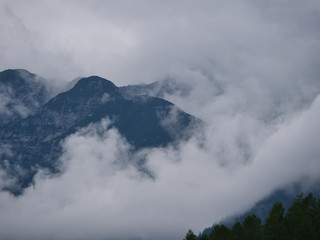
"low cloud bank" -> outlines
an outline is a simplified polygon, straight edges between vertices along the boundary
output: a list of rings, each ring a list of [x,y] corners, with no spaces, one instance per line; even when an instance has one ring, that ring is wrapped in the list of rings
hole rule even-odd
[[[181,239],[188,228],[199,231],[209,224],[216,222],[229,215],[244,211],[257,201],[278,187],[285,187],[304,178],[317,181],[320,168],[320,150],[318,146],[320,129],[317,119],[320,115],[320,98],[318,97],[309,109],[302,112],[289,122],[280,125],[259,147],[249,161],[227,163],[221,163],[221,158],[210,145],[200,146],[195,139],[181,144],[179,148],[149,149],[139,154],[146,156],[146,168],[153,173],[153,179],[136,168],[135,158],[130,155],[130,147],[115,129],[107,130],[108,121],[104,120],[98,124],[91,125],[68,137],[63,144],[65,152],[61,158],[63,172],[59,177],[40,172],[36,177],[34,186],[28,188],[22,196],[14,197],[4,192],[0,193],[0,235],[2,239],[10,238],[21,239]],[[207,138],[215,139],[215,135],[208,131]]]
[[[5,0],[0,3],[0,29],[3,37],[0,41],[2,70],[9,68],[24,68],[51,79],[51,85],[61,89],[69,80],[79,76],[97,75],[108,78],[119,86],[127,84],[146,83],[170,78],[191,86],[192,90],[187,96],[165,95],[166,99],[176,104],[179,108],[200,118],[206,122],[205,140],[200,145],[197,139],[181,143],[180,148],[146,149],[133,157],[130,152],[130,146],[115,129],[106,130],[107,120],[95,125],[91,125],[68,137],[63,143],[64,153],[61,159],[63,173],[59,176],[52,176],[41,171],[36,177],[35,184],[19,197],[14,197],[4,192],[0,192],[0,239],[181,239],[190,227],[196,232],[229,215],[244,211],[260,199],[279,187],[284,187],[302,179],[310,183],[319,179],[320,151],[318,147],[320,127],[317,121],[320,116],[320,71],[318,66],[320,53],[319,17],[320,5],[318,0],[304,1],[292,0],[263,2],[246,0],[240,1],[217,1],[187,2],[173,1],[169,3],[144,1],[123,3],[94,1],[23,1]],[[139,155],[146,158],[146,167],[153,177],[136,168]],[[2,93],[0,111],[7,113],[3,103],[9,98]],[[8,181],[6,175],[0,171],[0,181]]]

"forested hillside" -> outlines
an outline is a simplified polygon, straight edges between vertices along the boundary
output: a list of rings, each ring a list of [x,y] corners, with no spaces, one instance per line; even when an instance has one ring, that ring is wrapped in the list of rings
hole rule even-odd
[[[306,196],[302,194],[298,195],[288,210],[286,212],[281,202],[275,203],[270,211],[268,217],[262,225],[262,220],[254,215],[249,215],[241,222],[237,222],[230,228],[225,225],[216,225],[210,235],[204,234],[197,237],[191,230],[188,231],[184,239],[185,240],[197,240],[195,239],[204,240],[320,240],[320,198],[317,198],[311,193]]]

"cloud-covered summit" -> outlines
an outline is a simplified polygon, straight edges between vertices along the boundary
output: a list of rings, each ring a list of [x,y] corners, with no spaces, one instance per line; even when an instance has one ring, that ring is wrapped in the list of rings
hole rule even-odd
[[[51,95],[51,90],[44,80],[44,79],[23,69],[9,69],[4,71],[0,72],[0,126],[5,124],[11,121],[24,118],[35,113],[40,107],[40,106],[48,101]]]
[[[146,158],[146,165],[153,174],[153,178],[147,177],[130,162],[129,145],[114,129],[108,130],[108,120],[83,129],[67,138],[63,145],[64,153],[62,159],[64,172],[57,178],[41,172],[37,174],[34,187],[29,187],[23,196],[16,198],[5,192],[0,193],[1,217],[1,231],[0,236],[18,239],[41,239],[45,238],[60,239],[137,239],[165,239],[180,239],[189,227],[199,232],[205,226],[248,208],[258,199],[269,194],[276,188],[290,186],[290,183],[303,180],[309,184],[319,179],[319,150],[317,143],[319,128],[317,122],[320,106],[318,97],[311,108],[289,124],[284,125],[262,145],[250,164],[221,166],[218,157],[213,150],[206,150],[190,141],[181,145],[179,149],[168,148],[164,149],[152,149],[142,152]],[[123,164],[114,164],[121,159]],[[101,136],[101,129],[105,130]]]
[[[115,157],[126,156],[126,145],[117,131],[106,132],[103,139],[96,136],[91,128],[85,134],[80,130],[65,141],[62,161],[66,162],[66,170],[60,179],[38,175],[34,188],[30,188],[19,200],[2,193],[0,198],[2,234],[17,238],[45,238],[62,239],[68,237],[72,239],[98,238],[121,239],[133,236],[140,239],[181,238],[190,227],[196,232],[233,213],[242,212],[275,189],[287,186],[294,182],[315,183],[318,179],[320,153],[317,147],[320,135],[317,120],[319,116],[320,71],[318,66],[320,61],[320,37],[318,27],[320,20],[320,3],[316,0],[253,1],[249,0],[231,1],[134,1],[27,1],[4,0],[0,4],[0,24],[1,70],[12,68],[24,68],[49,78],[54,84],[61,85],[79,76],[96,75],[113,80],[117,86],[152,82],[170,78],[189,86],[188,95],[164,94],[164,98],[174,103],[183,110],[204,120],[207,124],[205,140],[201,146],[192,139],[176,149],[170,147],[163,149],[150,149],[141,153],[146,159],[155,176],[153,181],[147,180],[132,168],[114,169],[109,165]],[[111,175],[105,174],[104,163],[111,167]],[[15,226],[19,226],[21,237],[15,230]],[[44,232],[37,231],[40,223]]]

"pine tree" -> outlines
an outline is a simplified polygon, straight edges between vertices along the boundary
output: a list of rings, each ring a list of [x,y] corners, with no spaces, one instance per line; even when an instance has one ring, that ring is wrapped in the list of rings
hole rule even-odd
[[[263,233],[264,239],[273,240],[280,240],[284,239],[285,235],[284,216],[285,209],[284,208],[282,204],[278,202],[273,205],[273,206],[266,221],[263,229]]]
[[[207,234],[202,234],[199,238],[198,236],[198,240],[208,240],[209,239]]]
[[[260,240],[261,238],[261,219],[256,217],[257,216],[255,214],[247,216],[243,222],[244,236],[245,239],[256,240]]]
[[[291,207],[290,207],[286,216],[286,226],[287,230],[288,238],[294,240],[317,239],[315,236],[318,230],[319,226],[316,221],[318,212],[317,209],[318,209],[317,204],[317,200],[311,193],[306,197],[304,199],[303,194],[298,195],[295,200]]]
[[[196,240],[197,238],[197,236],[193,233],[191,229],[189,229],[189,230],[186,234],[184,240]]]
[[[236,225],[235,223],[231,230],[232,231],[233,239],[236,240],[244,240],[245,238],[244,233],[244,229],[242,223],[241,224],[238,220],[238,222],[236,222]]]
[[[209,237],[209,240],[232,240],[232,233],[230,229],[224,225],[217,225],[212,232]]]
[[[303,194],[299,194],[296,198],[286,214],[282,203],[275,203],[269,213],[264,225],[261,225],[261,219],[260,219],[254,215],[247,216],[242,223],[238,221],[231,229],[224,225],[216,225],[209,236],[205,234],[198,238],[191,230],[188,231],[184,239],[185,240],[266,240],[320,240],[320,199],[315,198],[311,193],[307,196],[305,198]]]

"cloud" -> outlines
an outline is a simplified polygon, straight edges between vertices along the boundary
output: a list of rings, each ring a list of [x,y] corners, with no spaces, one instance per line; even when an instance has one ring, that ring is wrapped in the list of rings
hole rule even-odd
[[[128,0],[124,5],[114,1],[103,3],[99,1],[34,1],[26,3],[15,1],[4,1],[1,5],[1,29],[3,37],[0,43],[4,51],[1,56],[2,68],[23,67],[45,76],[70,80],[81,75],[100,75],[114,81],[119,85],[137,82],[149,82],[163,78],[173,73],[192,69],[199,70],[224,81],[234,82],[243,79],[267,78],[270,84],[279,85],[279,79],[302,78],[312,78],[318,76],[318,71],[315,65],[319,55],[319,35],[316,30],[319,19],[319,5],[316,0],[303,4],[299,1],[286,1],[282,4],[275,2],[267,4],[261,2],[243,1],[226,2],[222,1],[204,1],[200,3],[174,1],[170,3],[142,1],[133,4]]]
[[[8,123],[10,120],[20,118],[24,118],[31,114],[34,110],[35,106],[26,106],[27,104],[21,101],[14,96],[13,92],[11,87],[3,87],[0,83],[0,118],[1,116],[0,124]],[[37,102],[35,102],[36,106]]]
[[[320,129],[317,120],[320,114],[320,98],[318,97],[309,109],[304,111],[289,122],[278,126],[277,131],[270,135],[253,156],[250,162],[220,165],[220,157],[208,146],[199,146],[194,139],[182,144],[178,150],[173,148],[143,150],[146,157],[146,167],[153,173],[154,179],[137,170],[134,159],[129,152],[130,147],[115,129],[107,130],[108,120],[103,120],[100,124],[91,125],[68,137],[64,143],[64,153],[61,158],[63,173],[59,176],[49,176],[43,172],[37,175],[34,186],[28,188],[22,196],[14,197],[4,192],[0,193],[1,218],[0,216],[1,228],[0,234],[1,238],[30,239],[162,239],[181,239],[188,228],[199,231],[209,224],[221,220],[226,216],[243,211],[257,201],[277,188],[287,186],[306,177],[312,180],[319,180],[318,173],[320,169],[318,141]]]
[[[63,173],[59,176],[51,176],[46,173],[38,173],[34,186],[27,189],[23,196],[13,197],[4,192],[0,193],[0,234],[1,238],[28,239],[124,239],[128,238],[145,239],[180,239],[190,227],[196,232],[226,216],[246,210],[257,201],[279,187],[284,187],[302,179],[318,180],[319,164],[319,127],[317,123],[320,112],[319,55],[320,45],[318,28],[320,5],[316,0],[307,2],[295,1],[208,1],[196,2],[186,1],[156,2],[144,1],[119,3],[115,1],[32,1],[24,2],[11,0],[0,2],[0,26],[1,68],[24,68],[59,82],[65,82],[81,75],[99,75],[110,79],[118,85],[150,82],[168,77],[193,87],[187,96],[166,95],[165,98],[175,103],[180,108],[204,120],[207,124],[205,142],[199,144],[195,139],[182,143],[179,148],[146,149],[138,154],[146,158],[146,166],[155,178],[151,178],[136,168],[137,155],[131,156],[129,144],[114,130],[106,130],[107,122],[90,126],[67,138],[63,144],[65,152],[61,158]]]
[[[2,76],[2,78],[0,81],[0,125],[5,124],[13,120],[20,119],[24,118],[33,114],[39,109],[41,105],[47,102],[50,98],[52,96],[56,94],[57,90],[54,85],[49,83],[44,79],[35,75],[33,75],[26,71],[22,70],[16,70],[18,75],[9,79],[14,82],[10,82]]]

